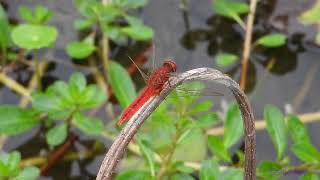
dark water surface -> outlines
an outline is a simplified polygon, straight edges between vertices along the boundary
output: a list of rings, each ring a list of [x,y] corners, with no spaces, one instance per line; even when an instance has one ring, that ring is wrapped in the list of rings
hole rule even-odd
[[[315,112],[319,110],[320,104],[319,94],[320,84],[320,48],[311,43],[315,34],[315,28],[310,26],[306,27],[299,23],[296,18],[301,12],[311,6],[314,1],[270,0],[260,0],[257,12],[256,24],[253,37],[259,37],[270,32],[282,32],[288,34],[288,42],[284,47],[273,49],[256,48],[252,54],[248,80],[248,92],[256,118],[261,120],[264,104],[273,104],[283,109],[288,104],[294,104],[302,88],[306,88],[305,79],[311,76],[312,82],[305,96],[296,108],[297,113]],[[231,75],[234,79],[238,80],[240,63],[227,68],[218,67],[215,63],[214,56],[220,52],[227,52],[241,55],[244,33],[238,25],[229,20],[213,14],[210,1],[189,1],[189,10],[187,14],[183,14],[179,7],[179,0],[153,0],[140,13],[145,22],[155,30],[156,61],[159,65],[162,59],[169,57],[176,59],[179,72],[199,67],[213,67]],[[51,23],[59,29],[59,34],[54,51],[42,51],[44,58],[71,63],[64,50],[67,43],[79,37],[72,26],[73,22],[79,15],[73,5],[71,0],[67,1],[59,0],[52,1],[46,0],[10,0],[6,1],[9,6],[8,11],[12,17],[18,17],[17,8],[21,5],[32,7],[38,3],[54,11],[55,15]],[[92,179],[97,172],[103,155],[87,160],[79,160],[68,163],[60,163],[50,170],[48,176],[42,179]],[[39,147],[46,148],[43,137],[35,131],[25,135],[14,137],[5,145],[6,149],[18,148],[26,156],[36,156],[40,151]],[[275,152],[270,139],[265,131],[257,131],[257,161],[264,159],[276,159]],[[71,66],[67,66],[56,62],[54,69],[44,76],[49,80],[54,79],[67,79],[74,70]],[[6,88],[2,88],[0,94],[0,102],[9,104],[18,103],[19,97]],[[320,144],[319,131],[319,123],[308,124],[309,132],[313,143],[319,148]],[[122,50],[123,54],[116,54],[114,59],[128,64],[127,50]],[[274,64],[270,71],[265,68],[273,58]],[[84,144],[76,143],[74,149],[81,149],[85,148]],[[297,175],[289,175],[282,179],[297,179]]]

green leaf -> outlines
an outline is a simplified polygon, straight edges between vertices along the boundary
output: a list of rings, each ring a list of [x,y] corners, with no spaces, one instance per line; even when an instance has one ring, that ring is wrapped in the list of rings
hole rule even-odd
[[[196,123],[192,124],[196,127],[201,128],[206,128],[210,127],[214,125],[218,122],[218,117],[217,113],[213,112],[210,112],[208,113],[196,118],[196,121],[193,121]]]
[[[200,180],[219,180],[220,174],[219,170],[219,166],[217,162],[213,160],[203,160],[202,163],[201,168],[199,173],[200,175]]]
[[[52,128],[47,132],[46,136],[46,140],[48,144],[52,146],[56,146],[62,144],[65,140],[67,136],[67,125],[68,124],[64,123],[60,125],[58,125]]]
[[[306,142],[310,142],[308,133],[306,128],[303,123],[299,120],[299,118],[293,115],[289,115],[287,118],[288,125],[289,131],[291,135],[291,137],[294,143]]]
[[[200,161],[205,158],[206,152],[206,138],[202,131],[199,129],[190,129],[190,132],[186,134],[186,136],[181,140],[177,140],[180,142],[177,145],[173,155],[172,159],[179,161]],[[198,147],[195,149],[189,147],[191,147]]]
[[[21,156],[19,152],[15,151],[14,151],[10,153],[0,153],[0,177],[9,177],[16,176],[19,172],[19,163],[21,159]]]
[[[33,16],[33,14],[31,10],[31,9],[26,6],[23,5],[19,7],[19,13],[22,19],[25,21],[30,23],[35,22],[35,20]]]
[[[41,112],[46,112],[50,114],[54,114],[58,112],[63,113],[65,110],[60,98],[58,98],[55,96],[49,93],[38,93],[38,92],[32,94],[32,107],[37,110]]]
[[[0,50],[5,51],[5,50],[8,46],[10,42],[10,28],[8,20],[6,13],[2,7],[2,5],[0,5],[0,48],[1,48]]]
[[[260,162],[257,168],[257,176],[266,179],[275,180],[279,179],[282,175],[282,171],[281,166],[276,163],[271,161],[264,160]]]
[[[300,180],[319,180],[320,179],[318,175],[314,173],[307,173],[305,174],[298,179]]]
[[[74,22],[73,27],[77,30],[81,30],[86,29],[92,26],[93,24],[93,22],[89,20],[85,19],[76,19]]]
[[[51,18],[53,14],[48,8],[38,5],[37,5],[34,10],[34,18],[36,19],[37,23],[42,24],[48,22]]]
[[[183,173],[189,174],[195,171],[194,170],[194,169],[188,166],[182,161],[176,161],[178,162],[174,162],[172,166],[170,168],[171,171],[177,171]]]
[[[86,87],[86,80],[83,74],[82,74],[78,72],[72,74],[69,80],[69,92],[73,98],[75,100],[79,98],[85,89]],[[82,101],[80,98],[79,101]]]
[[[120,31],[122,33],[127,35],[133,39],[135,40],[142,41],[146,41],[152,39],[152,38],[154,35],[153,29],[149,27],[142,24],[139,25],[129,26],[121,28]]]
[[[92,117],[84,116],[84,115],[80,113],[76,113],[72,122],[73,122],[75,126],[85,133],[89,135],[98,135],[102,132],[103,128],[103,123],[100,119]]]
[[[170,180],[193,180],[195,179],[191,176],[187,174],[178,173],[180,174],[176,174],[171,177]]]
[[[319,163],[320,161],[320,154],[318,150],[311,144],[307,142],[302,142],[300,143],[294,144],[291,148],[292,152],[302,161],[306,162],[307,163]]]
[[[286,42],[286,36],[282,34],[278,33],[272,33],[274,34],[269,34],[259,38],[255,43],[259,45],[261,45],[267,47],[278,47],[284,45]]]
[[[224,171],[223,172],[221,177],[223,177],[220,179],[227,180],[243,180],[244,178],[243,171],[239,169],[232,168],[228,168]]]
[[[23,48],[28,49],[38,49],[42,48],[47,47],[54,43],[57,37],[57,31],[55,27],[49,26],[34,25],[28,24],[20,24],[12,30],[12,32],[11,36],[14,43]]]
[[[209,148],[213,153],[215,155],[220,159],[225,161],[227,162],[231,162],[231,157],[227,149],[224,145],[224,142],[219,137],[213,136],[209,135],[211,136],[208,136],[208,144]]]
[[[172,138],[175,134],[176,130],[172,116],[169,116],[161,111],[159,113],[158,109],[157,111],[153,113],[150,119],[144,124],[142,128],[143,128],[144,136],[148,137],[149,138],[148,142],[151,146],[156,152],[161,153],[165,152],[172,144],[173,143]]]
[[[129,180],[127,179],[134,180],[151,180],[152,178],[151,174],[149,172],[140,170],[130,170],[126,171],[122,171],[120,174],[119,173],[115,179],[116,180]]]
[[[37,124],[39,123],[37,119],[38,114],[33,111],[34,110],[27,109],[23,109],[16,106],[10,105],[1,105],[0,108],[0,134],[13,135],[19,134],[29,130]]]
[[[150,169],[151,176],[154,177],[155,177],[155,165],[154,154],[153,152],[143,140],[139,139],[138,140],[138,145],[140,150],[147,161]]]
[[[283,156],[285,152],[287,146],[288,140],[288,136],[287,129],[282,112],[276,107],[271,105],[267,105],[264,109],[264,118],[266,121],[267,126],[267,130],[276,148],[277,155],[277,159],[280,160]]]
[[[240,110],[238,106],[239,105],[233,104],[231,105],[230,105],[228,110],[226,114],[224,128],[224,146],[227,148],[229,148],[242,138],[242,137],[244,133],[243,123]]]
[[[201,102],[196,104],[192,107],[188,113],[188,115],[192,115],[198,113],[199,113],[210,110],[213,106],[213,102],[212,104],[211,100],[205,100]]]
[[[40,176],[40,172],[38,168],[31,166],[33,167],[27,167],[22,170],[16,178],[15,176],[15,180],[36,180],[38,176],[39,177]]]
[[[243,14],[248,12],[249,10],[249,8],[247,4],[239,2],[235,2],[230,0],[217,0],[213,1],[213,11],[218,14],[225,17],[230,18],[234,20],[242,26],[244,27],[244,24],[240,17],[240,14]]]
[[[223,53],[219,53],[216,57],[215,59],[217,64],[221,66],[227,66],[232,64],[239,59],[238,56],[234,55],[235,54]]]
[[[119,64],[111,60],[108,73],[108,79],[114,93],[122,108],[126,107],[133,101],[136,96],[136,92],[132,81],[129,75],[125,69]]]
[[[120,45],[126,44],[128,40],[127,35],[121,32],[120,27],[108,25],[108,24],[106,25],[102,25],[102,30],[108,37],[109,38],[116,43]]]
[[[67,54],[71,57],[75,59],[83,59],[87,57],[92,54],[95,50],[95,46],[92,44],[82,41],[83,42],[74,41],[70,43],[69,43],[66,48]]]
[[[107,98],[106,94],[101,88],[96,85],[89,85],[83,92],[81,95],[81,103],[80,107],[84,109],[85,108],[90,108],[97,107],[101,105],[105,102]]]
[[[115,3],[120,6],[124,8],[129,8],[134,9],[139,8],[145,6],[148,2],[148,0],[116,0]]]
[[[317,0],[313,6],[309,9],[301,14],[298,19],[301,20],[299,21],[305,24],[312,24],[320,22],[320,1],[318,0]]]

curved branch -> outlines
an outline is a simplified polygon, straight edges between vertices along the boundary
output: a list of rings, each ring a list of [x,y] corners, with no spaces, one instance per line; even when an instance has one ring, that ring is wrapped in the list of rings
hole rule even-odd
[[[145,103],[145,105],[133,116],[120,133],[110,148],[103,161],[101,165],[96,180],[105,180],[110,179],[113,171],[123,154],[128,144],[134,136],[138,129],[142,124],[159,105],[172,90],[179,85],[186,82],[191,81],[204,80],[209,81],[213,81],[224,84],[226,86],[231,90],[235,97],[239,105],[241,112],[245,129],[245,180],[251,180],[255,179],[255,130],[254,119],[252,111],[248,100],[244,93],[240,88],[238,84],[230,78],[219,71],[214,69],[208,68],[198,68],[182,73],[177,76],[170,78],[170,85],[166,84],[160,95],[161,96],[155,96]]]

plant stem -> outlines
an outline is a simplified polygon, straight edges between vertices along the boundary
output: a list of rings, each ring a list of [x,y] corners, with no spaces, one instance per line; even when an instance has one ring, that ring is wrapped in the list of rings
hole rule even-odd
[[[157,179],[159,179],[159,180],[163,178],[166,174],[168,170],[168,168],[170,164],[171,160],[176,148],[178,139],[179,139],[181,134],[180,133],[179,129],[177,129],[177,132],[174,137],[173,140],[172,146],[170,148],[168,152],[164,157],[164,159],[161,163],[161,167],[158,174],[157,175]]]
[[[252,32],[253,28],[255,12],[256,8],[257,0],[251,0],[250,3],[250,10],[245,30],[245,37],[244,46],[241,64],[241,65],[240,86],[242,90],[245,90],[246,80],[248,65],[248,64],[251,48]]]
[[[42,89],[41,77],[40,72],[39,57],[39,52],[40,51],[36,50],[34,52],[34,59],[35,67],[35,71],[37,82],[37,90],[41,91]]]

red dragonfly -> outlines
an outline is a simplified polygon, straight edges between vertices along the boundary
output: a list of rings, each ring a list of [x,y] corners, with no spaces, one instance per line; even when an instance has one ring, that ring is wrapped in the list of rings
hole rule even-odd
[[[162,90],[164,85],[168,80],[170,76],[169,74],[175,72],[177,67],[175,62],[169,59],[164,61],[162,66],[153,71],[150,75],[147,81],[147,84],[137,97],[123,112],[120,119],[117,124],[120,126],[121,125],[132,117],[144,104],[146,102],[153,96],[158,96]]]
[[[164,84],[168,81],[170,76],[172,76],[172,74],[176,72],[177,67],[176,63],[172,60],[168,59],[164,61],[162,66],[156,69],[151,73],[149,77],[145,74],[137,67],[143,77],[146,81],[146,85],[135,100],[124,110],[117,124],[120,126],[121,125],[125,122],[129,120],[151,97],[160,95],[161,91],[163,90]],[[215,92],[210,91],[207,93],[205,93],[209,96],[222,96],[223,94]],[[189,96],[193,93],[197,94],[198,89],[192,92],[193,91],[189,89],[185,91],[187,91],[187,95]],[[205,95],[203,90],[201,95]],[[135,62],[129,57],[132,61],[135,65]],[[182,92],[184,91],[186,90],[182,90]]]

